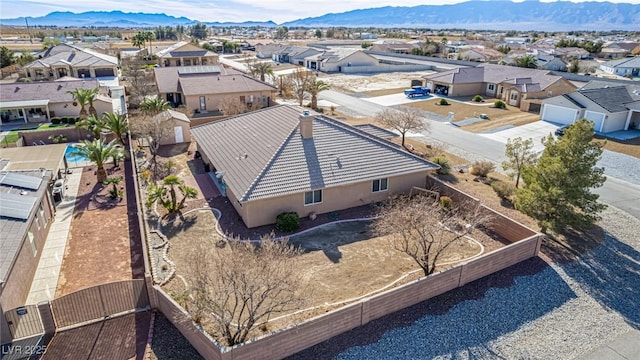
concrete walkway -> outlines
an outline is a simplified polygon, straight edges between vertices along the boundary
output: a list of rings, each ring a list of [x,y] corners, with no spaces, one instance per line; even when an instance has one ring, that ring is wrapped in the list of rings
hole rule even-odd
[[[29,295],[27,300],[27,304],[37,304],[38,302],[50,300],[54,298],[69,233],[77,194],[82,173],[82,169],[77,169],[67,176],[68,182],[68,188],[63,200],[59,203],[56,209],[55,219],[50,228],[31,287]]]
[[[640,359],[640,331],[634,329],[626,334],[621,335],[607,344],[602,346],[589,354],[581,358],[584,360],[623,360]]]

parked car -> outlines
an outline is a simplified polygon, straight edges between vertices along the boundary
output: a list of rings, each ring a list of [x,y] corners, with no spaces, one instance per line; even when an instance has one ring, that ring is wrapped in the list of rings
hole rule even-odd
[[[567,129],[569,128],[569,125],[566,125],[561,127],[557,129],[556,128],[555,135],[558,137],[562,137]]]

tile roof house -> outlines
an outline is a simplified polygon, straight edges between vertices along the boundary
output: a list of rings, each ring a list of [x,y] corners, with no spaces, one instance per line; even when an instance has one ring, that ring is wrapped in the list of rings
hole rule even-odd
[[[629,57],[611,61],[600,64],[600,69],[606,73],[621,76],[630,76],[636,78],[640,76],[640,56],[636,56],[634,57]]]
[[[52,80],[62,78],[67,76],[86,79],[95,78],[116,78],[118,75],[118,59],[113,56],[103,54],[86,48],[82,48],[74,45],[64,43],[52,47],[39,54],[39,58],[23,67],[24,75],[28,78],[34,80]]]
[[[511,106],[515,106],[526,112],[533,108],[534,104],[539,104],[541,99],[574,91],[577,87],[562,77],[553,75],[548,70],[541,70],[489,64],[481,64],[476,67],[459,68],[447,71],[423,76],[426,81],[426,85],[433,93],[454,97],[473,96],[478,94],[488,97],[501,99]]]
[[[94,79],[81,80],[77,79],[60,79],[52,82],[14,83],[0,84],[0,105],[1,123],[16,122],[32,123],[47,122],[53,117],[78,117],[81,108],[74,101],[73,96],[68,92],[79,88],[92,89],[100,87],[98,80]],[[107,112],[114,112],[115,107],[122,107],[121,100],[114,91],[110,93],[103,86],[93,105],[100,116]]]
[[[193,44],[183,41],[181,41],[155,53],[158,59],[159,67],[182,66],[215,65],[219,63],[218,58],[218,54],[202,48]]]
[[[472,61],[487,62],[493,61],[496,62],[504,57],[504,53],[490,48],[484,48],[474,47],[472,48],[460,49],[459,51],[460,57],[464,60]]]
[[[167,100],[173,106],[185,105],[191,117],[206,115],[212,113],[220,114],[221,103],[226,99],[233,99],[249,106],[271,106],[278,90],[273,86],[230,69],[215,65],[211,66],[169,67],[154,69],[155,79],[160,97]]]
[[[301,217],[341,210],[384,200],[391,194],[408,191],[414,186],[424,187],[426,175],[436,170],[438,166],[403,150],[395,144],[366,132],[326,116],[304,112],[299,107],[280,105],[192,128],[192,133],[204,162],[212,171],[213,177],[249,228],[274,223],[278,214],[290,211],[296,212]]]
[[[53,201],[48,190],[51,172],[46,170],[28,170],[24,171],[0,171],[0,238],[0,336],[5,342],[13,338],[11,331],[5,318],[5,312],[25,304],[48,232],[54,217]]]
[[[322,51],[308,47],[294,46],[288,46],[273,52],[272,57],[272,61],[279,63],[288,63],[298,65],[304,65],[305,58],[311,56],[316,55],[322,53]]]
[[[323,52],[315,55],[309,56],[305,58],[305,67],[309,69],[313,69],[325,72],[342,72],[346,73],[365,72],[369,72],[379,65],[379,60],[361,50],[347,49],[336,49]]]
[[[640,128],[640,85],[613,86],[600,82],[593,82],[588,84],[580,90],[570,93],[544,100],[542,105],[541,120],[565,125],[569,125],[579,119],[585,118],[594,122],[594,131],[601,133],[607,133],[635,128]]]

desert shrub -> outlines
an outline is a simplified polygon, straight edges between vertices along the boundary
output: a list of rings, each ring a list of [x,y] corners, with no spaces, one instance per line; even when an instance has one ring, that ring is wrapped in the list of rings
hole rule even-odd
[[[442,105],[449,105],[449,104],[446,99],[442,98],[439,100],[439,104]]]
[[[483,99],[481,95],[475,95],[472,100],[472,101],[477,102],[482,102]]]
[[[489,173],[495,169],[495,164],[489,161],[478,161],[473,163],[469,171],[473,175],[474,175],[482,177],[486,177]]]
[[[450,197],[446,196],[440,196],[439,201],[440,205],[445,209],[451,209],[452,204],[452,200]]]
[[[58,117],[55,117],[51,118],[51,123],[55,125],[60,124],[62,121],[62,119]]]
[[[501,100],[497,100],[494,102],[494,106],[495,108],[504,109],[506,108],[506,104],[502,101]]]
[[[491,186],[496,193],[501,199],[505,199],[508,200],[514,195],[515,191],[516,190],[514,185],[503,181],[492,181]]]
[[[285,212],[280,214],[276,218],[276,228],[281,231],[286,232],[291,232],[299,229],[300,225],[300,221],[297,212]]]
[[[449,163],[449,160],[444,156],[435,156],[430,159],[432,162],[440,166],[440,169],[437,170],[437,174],[444,175],[446,175],[450,173],[451,167]]]

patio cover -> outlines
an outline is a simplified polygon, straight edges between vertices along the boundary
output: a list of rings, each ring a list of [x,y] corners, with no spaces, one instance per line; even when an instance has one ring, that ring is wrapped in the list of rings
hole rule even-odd
[[[46,99],[47,100],[28,100],[14,101],[10,101],[4,102],[0,101],[0,108],[6,109],[9,108],[28,108],[35,107],[48,106],[50,100]]]

